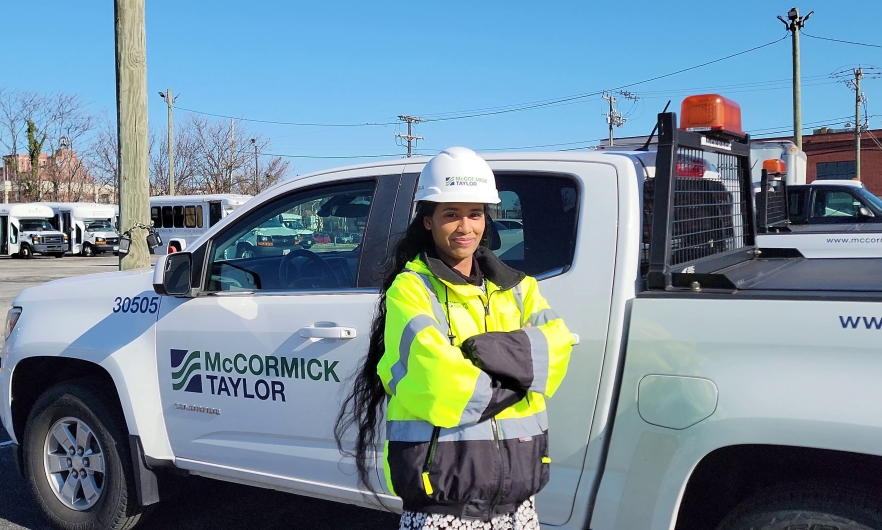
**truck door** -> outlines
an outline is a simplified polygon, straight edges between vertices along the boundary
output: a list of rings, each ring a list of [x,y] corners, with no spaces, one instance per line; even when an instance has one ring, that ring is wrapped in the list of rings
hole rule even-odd
[[[61,214],[61,225],[59,229],[62,233],[67,234],[69,239],[69,250],[73,252],[75,243],[73,235],[72,222],[71,215],[70,211],[62,211]]]
[[[9,239],[8,220],[8,216],[2,215],[4,216],[0,216],[0,255],[9,255]]]
[[[296,480],[347,488],[355,496],[356,479],[351,461],[342,462],[331,431],[347,381],[365,354],[380,280],[376,272],[384,263],[390,222],[400,174],[389,175],[387,167],[328,183],[326,176],[302,182],[303,190],[266,200],[205,243],[208,271],[201,296],[193,298],[162,298],[157,327],[157,347],[162,405],[171,445],[180,467],[220,473],[234,467],[241,477],[254,472],[277,477],[281,484]],[[326,225],[360,233],[362,244],[315,244],[308,250],[297,247],[293,237],[269,235],[257,240],[260,251],[241,258],[235,248],[252,236],[252,230],[285,212],[316,211]]]
[[[209,223],[209,227],[213,226],[223,218],[223,213],[222,206],[220,201],[211,201],[208,203]]]

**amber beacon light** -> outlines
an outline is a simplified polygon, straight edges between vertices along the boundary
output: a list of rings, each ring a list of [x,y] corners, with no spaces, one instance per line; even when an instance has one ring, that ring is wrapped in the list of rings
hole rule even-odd
[[[785,162],[779,159],[768,159],[763,161],[762,168],[766,170],[770,174],[782,174],[786,173],[786,166]]]
[[[742,128],[741,111],[740,106],[735,102],[717,94],[706,94],[686,97],[681,105],[680,122],[680,130],[699,132],[723,132],[738,136],[743,136],[744,132]]]

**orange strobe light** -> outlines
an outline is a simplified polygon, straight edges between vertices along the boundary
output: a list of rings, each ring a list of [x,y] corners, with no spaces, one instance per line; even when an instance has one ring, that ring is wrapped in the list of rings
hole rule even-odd
[[[770,174],[782,174],[786,173],[786,166],[785,162],[779,159],[768,159],[763,162],[762,167],[765,170]]]
[[[706,94],[686,97],[681,105],[680,130],[701,132],[712,131],[725,132],[739,136],[743,136],[740,105],[718,94]]]

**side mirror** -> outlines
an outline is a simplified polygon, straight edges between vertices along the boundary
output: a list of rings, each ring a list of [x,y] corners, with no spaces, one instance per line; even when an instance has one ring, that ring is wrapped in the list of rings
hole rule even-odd
[[[154,291],[158,294],[165,296],[186,296],[190,294],[191,288],[191,267],[192,255],[188,252],[179,252],[167,255],[157,261],[154,271],[153,283]]]
[[[865,206],[861,206],[858,210],[858,214],[860,218],[865,219],[872,218],[876,216]]]

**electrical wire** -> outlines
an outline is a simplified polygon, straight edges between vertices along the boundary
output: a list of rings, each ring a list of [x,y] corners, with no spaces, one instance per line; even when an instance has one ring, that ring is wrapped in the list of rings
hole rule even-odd
[[[828,41],[856,45],[868,47],[882,48],[882,45],[870,44],[851,41],[842,40],[823,37],[815,36],[802,31],[802,34],[811,38]]]
[[[256,119],[237,117],[195,110],[177,106],[174,109],[198,114],[234,120],[258,123],[295,126],[314,127],[346,127],[389,126],[396,125],[400,122],[364,123],[309,123],[291,122],[267,120]]]
[[[597,91],[541,102],[528,103],[512,108],[500,108],[500,110],[489,110],[485,112],[471,112],[457,116],[453,116],[434,118],[429,117],[422,121],[427,122],[447,121],[479,117],[536,109],[599,95],[605,91]],[[665,74],[619,86],[611,89],[613,91],[631,87],[669,77],[726,60],[767,47],[782,41],[788,37],[787,33],[779,39],[720,58]]]
[[[394,154],[361,155],[350,155],[328,156],[306,155],[274,154],[276,153],[259,153],[263,156],[289,158],[312,159],[351,159],[374,158],[384,158],[401,157],[405,155],[400,153]]]
[[[604,92],[603,90],[557,98],[536,101],[528,103],[516,104],[463,111],[428,114],[421,122],[435,122],[456,120],[495,115],[563,105],[598,96]],[[363,127],[382,127],[400,125],[400,121],[384,122],[346,123],[329,123],[295,122],[247,118],[207,112],[183,107],[174,107],[180,110],[192,113],[228,119],[257,123],[309,127],[338,127],[342,128]],[[716,59],[664,74],[639,81],[619,86],[610,90],[619,90],[655,81],[707,66],[767,47],[782,41],[787,37],[786,33],[782,38],[732,54]]]

